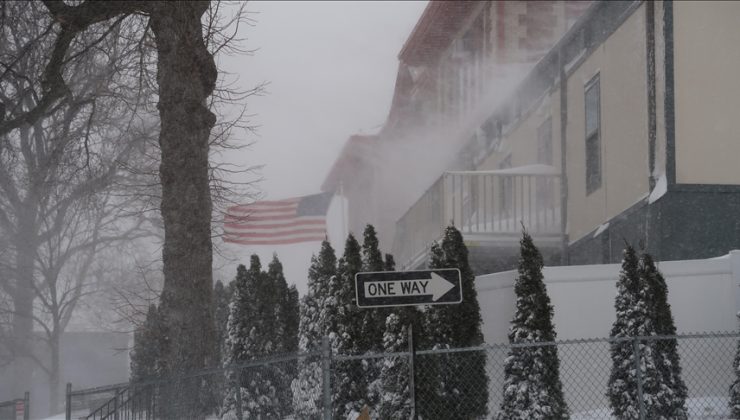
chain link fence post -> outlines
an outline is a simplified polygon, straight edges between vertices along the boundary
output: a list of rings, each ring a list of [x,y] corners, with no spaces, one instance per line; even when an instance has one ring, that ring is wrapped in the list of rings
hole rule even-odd
[[[643,387],[641,369],[641,354],[639,346],[639,337],[633,337],[633,349],[634,353],[635,367],[637,387],[637,395],[639,410],[640,420],[646,420],[646,416],[644,404],[643,391]]]
[[[328,337],[322,337],[322,371],[323,375],[322,384],[323,408],[323,420],[331,420],[332,414],[332,406],[331,383],[330,385],[331,377],[331,349]]]
[[[242,399],[241,390],[240,379],[237,375],[237,379],[235,382],[234,393],[235,391],[236,408],[236,412],[237,420],[243,420],[243,416]]]
[[[113,416],[114,420],[119,420],[119,404],[120,394],[121,390],[119,388],[115,388],[114,390],[113,409]]]
[[[72,384],[68,382],[66,385],[66,392],[65,413],[65,419],[67,420],[71,420],[71,414],[72,394],[71,396],[72,388]]]
[[[27,391],[24,394],[24,412],[23,419],[25,420],[29,420],[30,418],[30,393],[31,392]]]

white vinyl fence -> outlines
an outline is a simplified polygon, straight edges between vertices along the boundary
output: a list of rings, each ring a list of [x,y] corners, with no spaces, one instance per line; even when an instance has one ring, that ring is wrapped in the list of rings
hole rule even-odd
[[[740,251],[736,250],[724,256],[710,259],[660,262],[658,266],[666,279],[668,294],[678,334],[690,334],[678,342],[684,372],[683,376],[693,400],[687,404],[705,407],[713,406],[711,415],[717,415],[726,409],[727,389],[733,380],[732,365],[737,338],[731,334],[713,336],[713,332],[735,332],[739,328],[737,315],[740,310]],[[543,272],[548,293],[554,308],[554,321],[558,340],[573,340],[573,344],[560,345],[561,375],[571,407],[576,418],[600,418],[594,413],[608,413],[605,392],[611,364],[607,342],[601,343],[596,337],[608,337],[615,316],[614,301],[621,264],[546,267]],[[507,336],[514,309],[515,300],[513,287],[517,271],[508,271],[476,277],[476,284],[481,310],[485,340],[489,345],[509,342]],[[489,406],[496,406],[495,396],[501,393],[502,379],[493,374],[489,378]],[[490,371],[503,361],[504,355],[501,360],[488,360]],[[595,396],[585,399],[580,396],[593,394]]]

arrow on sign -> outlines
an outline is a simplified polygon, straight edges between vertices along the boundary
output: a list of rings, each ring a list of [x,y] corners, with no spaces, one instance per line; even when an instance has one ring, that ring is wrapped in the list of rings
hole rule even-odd
[[[432,295],[432,300],[436,301],[452,289],[456,285],[435,273],[431,272],[431,278],[388,281],[369,281],[364,284],[365,296],[371,298],[389,297],[398,296],[421,296]]]

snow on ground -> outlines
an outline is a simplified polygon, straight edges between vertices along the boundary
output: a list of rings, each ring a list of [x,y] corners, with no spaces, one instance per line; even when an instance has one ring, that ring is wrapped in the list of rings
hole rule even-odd
[[[700,397],[696,398],[689,398],[686,402],[689,413],[689,420],[727,420],[731,419],[728,407],[728,401],[727,397]],[[607,408],[603,408],[571,414],[571,420],[616,420],[611,415],[611,410]],[[89,412],[86,411],[72,412],[72,419],[84,418]],[[50,417],[45,418],[41,420],[65,420],[64,412]],[[353,412],[348,418],[355,419],[360,413]],[[217,416],[206,418],[209,420],[217,420]]]
[[[697,398],[691,398],[687,399],[686,403],[689,413],[689,420],[726,420],[731,419],[729,410],[727,397],[701,397]],[[606,407],[601,409],[591,410],[584,412],[575,413],[571,416],[571,420],[615,420],[611,415],[611,410]]]
[[[84,410],[80,411],[72,412],[71,417],[73,419],[84,418],[89,414],[89,410]],[[65,414],[63,411],[62,413],[49,417],[42,419],[43,420],[64,420],[66,419]]]

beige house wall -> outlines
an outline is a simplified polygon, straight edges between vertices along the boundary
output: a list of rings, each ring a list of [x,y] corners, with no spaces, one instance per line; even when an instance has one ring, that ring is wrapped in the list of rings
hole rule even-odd
[[[637,202],[649,192],[648,134],[645,15],[644,3],[615,32],[575,69],[568,79],[567,163],[568,188],[568,233],[571,241],[575,241],[606,221],[622,212]],[[585,177],[586,172],[584,87],[597,73],[600,77],[601,101],[601,145],[602,183],[600,188],[587,195]]]
[[[709,2],[674,2],[675,111],[676,115],[676,183],[740,184],[740,166],[737,161],[740,156],[740,108],[737,103],[740,96],[740,84],[737,79],[740,72],[740,27],[737,22],[740,15],[740,2],[713,1]]]
[[[577,67],[568,77],[567,172],[569,193],[568,208],[568,231],[571,241],[577,240],[611,218],[619,214],[646,196],[649,192],[646,42],[645,33],[645,6],[643,5],[613,34]],[[537,129],[548,117],[552,117],[553,165],[560,168],[561,159],[560,120],[560,91],[557,87],[532,109],[526,111],[521,119],[505,133],[498,151],[493,153],[478,166],[477,170],[498,169],[502,160],[510,155],[513,167],[537,163]],[[601,99],[601,144],[602,186],[587,196],[585,181],[585,128],[584,87],[597,73],[600,77]],[[662,124],[662,88],[655,94],[658,105],[657,173],[665,166],[665,136]],[[658,31],[663,28],[656,28],[656,38],[661,38]],[[662,61],[658,60],[655,67],[662,66]]]

